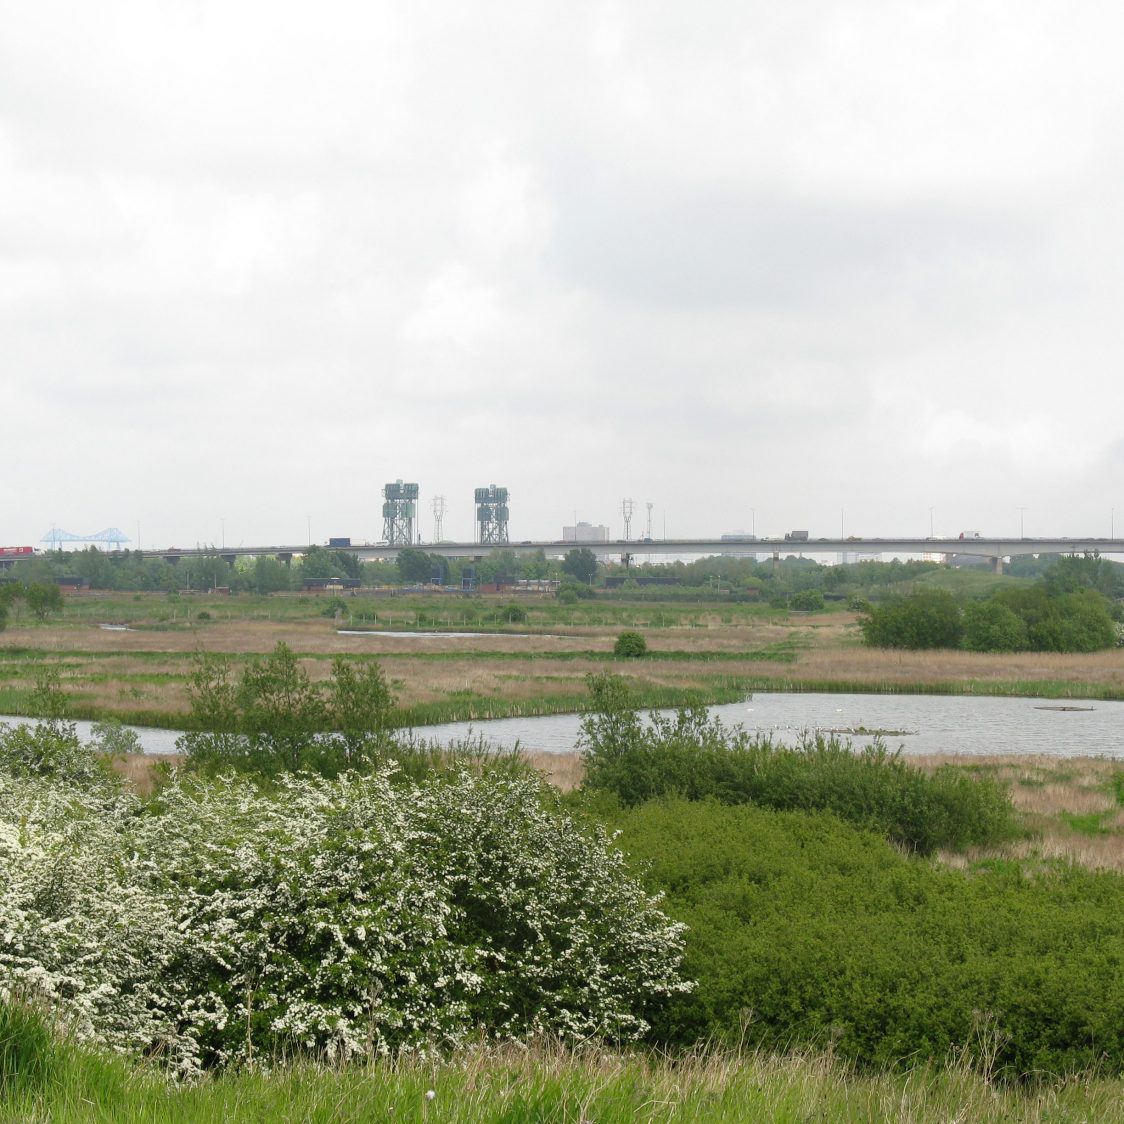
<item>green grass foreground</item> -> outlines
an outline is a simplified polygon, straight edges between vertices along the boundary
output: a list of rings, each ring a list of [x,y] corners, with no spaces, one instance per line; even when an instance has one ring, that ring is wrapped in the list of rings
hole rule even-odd
[[[434,1122],[572,1122],[769,1121],[944,1122],[952,1121],[1107,1122],[1123,1119],[1124,1081],[1088,1076],[1025,1088],[1004,1086],[981,1074],[968,1053],[943,1065],[859,1075],[828,1054],[808,1052],[783,1054],[712,1052],[671,1059],[645,1054],[618,1054],[602,1050],[574,1053],[543,1046],[466,1049],[445,1060],[406,1059],[334,1069],[305,1064],[255,1072],[229,1072],[189,1086],[176,1086],[119,1058],[56,1042],[37,1075],[7,1073],[0,1085],[0,1120],[60,1124],[112,1121],[116,1124],[176,1122],[321,1122],[335,1124],[380,1120]]]

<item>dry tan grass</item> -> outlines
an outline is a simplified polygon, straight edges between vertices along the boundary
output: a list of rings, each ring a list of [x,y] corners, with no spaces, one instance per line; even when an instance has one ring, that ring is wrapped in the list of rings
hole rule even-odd
[[[1088,654],[1018,653],[1009,654],[944,651],[916,652],[833,646],[826,643],[802,651],[793,670],[782,673],[794,679],[813,680],[839,679],[875,683],[940,683],[952,681],[1066,681],[1107,685],[1124,689],[1124,648]]]
[[[987,857],[1064,859],[1092,869],[1124,871],[1124,809],[1119,809],[1110,790],[1111,779],[1124,768],[1124,763],[1104,758],[1062,758],[1046,756],[999,755],[975,758],[950,755],[934,755],[909,759],[926,770],[949,764],[982,770],[1009,786],[1012,801],[1033,836],[1027,840],[981,852],[941,856],[949,865],[964,866]],[[1098,835],[1076,830],[1064,817],[1101,815]]]
[[[584,768],[580,754],[576,752],[564,753],[554,753],[542,751],[524,751],[523,757],[551,783],[562,792],[568,792],[580,787],[584,776]]]
[[[578,659],[562,665],[532,657],[551,652],[610,651],[620,625],[557,629],[549,636],[428,637],[424,639],[338,635],[336,622],[317,617],[297,621],[218,619],[190,630],[106,632],[94,623],[67,622],[45,626],[9,628],[4,646],[29,646],[56,652],[76,664],[63,675],[90,704],[115,712],[143,709],[172,714],[187,709],[186,662],[195,651],[267,654],[281,640],[300,655],[377,655],[404,705],[438,701],[457,691],[468,691],[500,699],[528,700],[544,694],[576,693],[588,671],[606,670],[604,664]],[[779,678],[799,682],[845,681],[882,686],[935,683],[1058,680],[1109,686],[1124,691],[1124,649],[1084,655],[1036,654],[995,655],[960,652],[903,652],[868,649],[858,645],[853,616],[842,614],[724,624],[716,613],[701,614],[701,627],[644,628],[650,647],[658,651],[680,650],[693,654],[751,652],[787,639],[798,640],[797,661],[788,664],[748,659],[705,664],[690,660],[647,661],[635,666],[613,665],[613,670],[656,686],[700,688],[718,676],[745,678]],[[325,662],[308,659],[304,667],[316,679],[329,673]],[[492,662],[472,654],[480,652],[529,657]],[[449,653],[453,659],[434,661],[412,658],[426,652]],[[169,674],[169,683],[144,683],[144,675]],[[167,660],[151,658],[154,653],[166,653]]]
[[[148,795],[153,791],[158,770],[163,767],[174,769],[183,761],[181,756],[173,754],[130,754],[112,760],[111,764],[113,769],[125,778],[128,785],[141,795]]]
[[[1108,812],[1115,808],[1115,801],[1109,794],[1077,787],[1071,784],[1050,783],[1038,787],[1012,786],[1012,801],[1019,810],[1047,816],[1056,816],[1064,812],[1079,815]]]

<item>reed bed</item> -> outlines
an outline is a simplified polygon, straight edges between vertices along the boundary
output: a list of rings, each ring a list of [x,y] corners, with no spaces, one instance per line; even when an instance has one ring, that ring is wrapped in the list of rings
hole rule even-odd
[[[1124,872],[1124,813],[1119,792],[1124,791],[1124,761],[1099,757],[1061,758],[1045,756],[998,755],[975,757],[948,755],[927,755],[908,758],[917,767],[930,770],[949,764],[991,776],[1008,786],[1013,803],[1029,833],[1028,838],[985,850],[971,850],[963,854],[942,854],[942,860],[950,865],[964,867],[992,859],[1011,859],[1027,865],[1042,859],[1068,861],[1087,868]]]

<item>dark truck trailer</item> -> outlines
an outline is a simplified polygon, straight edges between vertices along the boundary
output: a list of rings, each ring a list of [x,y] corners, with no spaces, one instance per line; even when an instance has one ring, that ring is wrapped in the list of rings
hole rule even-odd
[[[795,530],[797,531],[786,532],[784,537],[786,541],[795,541],[806,542],[809,538],[809,532],[805,530]]]
[[[329,547],[351,547],[351,541],[350,537],[330,537],[328,542]]]

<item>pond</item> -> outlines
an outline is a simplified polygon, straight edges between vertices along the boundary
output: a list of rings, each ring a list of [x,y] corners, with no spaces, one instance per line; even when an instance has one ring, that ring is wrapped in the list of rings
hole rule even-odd
[[[931,695],[887,695],[759,692],[742,702],[707,708],[729,726],[740,725],[752,733],[769,734],[777,743],[795,745],[803,731],[836,733],[859,746],[869,745],[879,731],[887,747],[907,754],[1043,754],[1057,756],[1106,756],[1124,759],[1124,702]],[[416,728],[419,737],[445,742],[471,733],[481,735],[497,748],[511,747],[517,742],[530,751],[569,752],[575,747],[581,719],[577,714],[443,724]],[[179,731],[136,728],[146,753],[174,753]],[[78,722],[79,733],[88,738],[91,722]],[[0,721],[14,723],[28,720],[0,717]]]
[[[835,733],[859,746],[870,745],[879,732],[887,747],[908,754],[1043,754],[1061,756],[1107,756],[1124,758],[1124,702],[959,696],[758,692],[743,702],[710,707],[708,712],[730,726],[740,725],[752,733],[768,734],[779,744],[796,745],[804,731]],[[428,727],[418,733],[443,740],[464,735],[470,727],[499,747],[510,747],[517,740],[527,749],[566,753],[574,747],[581,717],[573,714],[547,717],[504,719]]]

